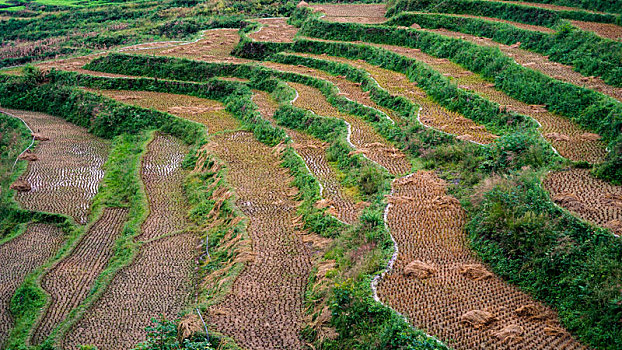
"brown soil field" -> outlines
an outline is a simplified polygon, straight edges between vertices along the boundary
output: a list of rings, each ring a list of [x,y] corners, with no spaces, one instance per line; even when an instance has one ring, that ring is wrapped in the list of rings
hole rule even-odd
[[[76,324],[65,339],[63,348],[78,349],[85,339],[100,349],[128,349],[145,338],[144,328],[151,324],[150,318],[163,314],[167,319],[175,319],[180,311],[191,302],[193,287],[193,269],[195,265],[197,237],[194,233],[185,233],[169,236],[165,236],[186,229],[189,225],[186,216],[187,205],[184,197],[182,184],[186,174],[180,167],[188,147],[174,137],[158,133],[149,144],[141,165],[141,175],[149,202],[149,215],[142,225],[142,234],[136,239],[153,241],[144,244],[135,260],[127,267],[118,272],[104,293]]]
[[[116,238],[120,235],[128,213],[127,209],[111,208],[106,208],[98,221],[93,224],[83,236],[69,255],[51,268],[41,279],[41,287],[50,294],[50,301],[44,310],[32,336],[31,343],[36,345],[45,340],[59,323],[65,320],[71,310],[77,307],[88,296],[95,281],[99,275],[105,268],[113,254],[113,249]]]
[[[96,58],[102,56],[103,55],[95,55],[85,56],[45,62],[37,64],[36,66],[43,70],[49,70],[53,68],[59,70],[75,72],[83,74],[106,77],[127,77],[129,76],[118,74],[106,73],[93,71],[82,69],[82,67],[90,62]]]
[[[369,107],[379,110],[391,118],[395,122],[399,124],[403,122],[402,118],[392,110],[379,106],[370,98],[369,94],[362,90],[360,84],[347,80],[345,77],[332,75],[324,71],[307,67],[303,65],[290,65],[267,61],[265,61],[260,63],[267,67],[281,71],[295,72],[301,74],[328,81],[334,84],[340,91],[341,95],[349,99]]]
[[[593,163],[600,163],[606,158],[606,144],[588,131],[569,119],[560,115],[549,112],[542,106],[530,105],[512,98],[499,90],[495,89],[494,85],[479,75],[473,73],[446,59],[439,59],[424,53],[417,49],[413,49],[396,46],[382,45],[373,45],[384,48],[402,55],[416,59],[427,64],[440,73],[451,78],[460,88],[474,92],[493,102],[500,104],[504,108],[530,117],[536,120],[541,126],[540,130],[542,134],[562,156],[575,161],[587,161]]]
[[[384,4],[318,4],[311,6],[314,10],[322,12],[326,15],[325,20],[329,21],[342,22],[373,23],[381,23],[385,21],[386,5]]]
[[[448,195],[445,183],[432,172],[421,171],[409,176],[395,180],[392,187],[392,194],[388,196],[387,223],[399,247],[398,255],[393,268],[378,284],[378,294],[382,301],[404,315],[416,327],[436,336],[454,349],[583,349],[584,347],[571,337],[560,325],[554,312],[489,272],[468,246],[468,240],[464,228],[467,218],[457,199]]]
[[[2,348],[2,343],[8,337],[10,329],[13,324],[13,319],[10,313],[10,301],[16,290],[27,275],[42,265],[56,253],[60,247],[64,239],[64,235],[62,231],[54,226],[46,224],[29,224],[25,232],[0,246],[0,260],[2,264],[0,267],[0,348]]]
[[[583,9],[578,7],[573,7],[550,4],[533,2],[510,1],[489,0],[491,1],[512,4],[517,4],[527,6],[536,7],[554,10],[571,11],[581,11],[604,14],[604,12],[595,11]]]
[[[550,194],[553,201],[581,218],[594,224],[603,227],[608,228],[617,235],[622,235],[622,186],[616,186],[599,179],[595,178],[589,174],[589,170],[585,169],[570,169],[549,173],[543,182],[544,187]]]
[[[216,133],[225,130],[233,130],[239,128],[239,123],[225,110],[225,106],[221,102],[185,95],[171,94],[165,93],[142,91],[112,90],[98,90],[86,89],[89,91],[103,95],[119,101],[123,103],[135,105],[145,108],[151,108],[170,113],[174,115],[206,125],[210,134]]]
[[[571,66],[551,61],[545,56],[525,50],[519,48],[520,45],[506,45],[495,42],[490,39],[442,29],[429,30],[447,36],[457,38],[475,43],[482,46],[497,47],[503,52],[512,58],[519,64],[528,68],[538,71],[555,79],[597,91],[610,96],[618,100],[622,101],[622,88],[612,86],[607,84],[598,77],[586,77],[579,73],[574,71]]]
[[[411,163],[402,152],[389,143],[370,125],[362,119],[358,117],[340,112],[328,102],[320,90],[304,85],[290,82],[289,85],[298,91],[299,97],[293,104],[297,107],[311,111],[321,116],[338,118],[343,120],[350,125],[351,134],[349,138],[356,151],[363,154],[371,160],[379,164],[388,170],[392,174],[397,175],[409,173],[412,167]]]
[[[291,25],[287,24],[287,18],[269,18],[265,19],[258,19],[254,21],[264,25],[256,32],[249,34],[249,37],[257,41],[282,42],[293,42],[294,36],[298,33],[298,28]]]
[[[457,113],[448,110],[440,106],[429,98],[425,92],[414,83],[409,80],[405,75],[378,67],[367,63],[361,60],[351,60],[343,58],[320,55],[305,55],[305,56],[345,63],[364,70],[368,72],[373,79],[383,88],[393,95],[402,96],[421,106],[419,119],[422,124],[450,134],[456,135],[461,140],[471,141],[483,144],[487,144],[492,142],[499,137],[491,133],[483,126],[477,124],[473,121]]]
[[[88,133],[86,129],[77,126],[57,117],[40,113],[2,109],[23,119],[33,131],[49,139],[48,141],[39,141],[33,152],[39,160],[29,162],[27,170],[19,179],[25,181],[31,186],[31,190],[26,192],[17,192],[15,198],[25,209],[58,213],[69,215],[81,224],[86,224],[92,199],[98,191],[98,186],[104,174],[102,167],[106,160],[110,147],[110,141],[95,137]]]
[[[178,57],[214,62],[234,62],[239,63],[248,62],[248,60],[233,57],[230,54],[238,43],[240,39],[237,29],[215,29],[205,31],[202,38],[195,42],[182,44],[168,48],[161,48],[142,50],[138,50],[132,53],[139,54]]]
[[[147,152],[143,158],[141,169],[141,176],[149,204],[149,215],[141,227],[142,234],[136,239],[146,241],[186,229],[188,225],[186,218],[188,207],[183,191],[183,182],[188,172],[180,167],[188,151],[187,146],[173,136],[157,134],[152,142],[148,144]]]
[[[587,22],[581,21],[570,21],[573,25],[583,30],[593,32],[598,35],[605,38],[618,41],[622,41],[622,26],[614,24],[606,23]]]
[[[358,219],[361,209],[353,195],[347,192],[339,182],[339,175],[332,165],[330,165],[326,157],[327,144],[303,132],[290,129],[285,129],[288,135],[293,140],[293,146],[298,154],[302,157],[310,171],[322,186],[322,198],[326,200],[317,203],[318,206],[327,207],[327,212],[342,221],[349,224],[354,224]],[[253,100],[257,105],[264,119],[268,120],[275,124],[277,122],[272,118],[278,107],[278,103],[272,99],[268,93],[256,90]]]
[[[303,242],[296,212],[297,202],[291,198],[298,190],[291,187],[292,178],[287,174],[287,170],[279,166],[280,158],[272,149],[258,142],[251,133],[240,131],[215,135],[206,149],[224,161],[228,169],[227,180],[235,189],[237,196],[236,204],[250,220],[247,230],[252,242],[254,257],[233,284],[230,294],[220,303],[210,308],[208,322],[219,331],[234,338],[241,347],[256,349],[301,349],[304,343],[298,338],[302,322],[302,300],[311,266],[311,255],[309,247]]]

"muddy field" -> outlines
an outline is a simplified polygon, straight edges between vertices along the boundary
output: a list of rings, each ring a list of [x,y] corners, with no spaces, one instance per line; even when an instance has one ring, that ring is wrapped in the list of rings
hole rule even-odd
[[[114,242],[120,235],[128,213],[127,209],[116,209],[106,208],[99,220],[90,227],[69,255],[51,268],[41,279],[41,286],[50,296],[49,304],[45,308],[32,336],[31,343],[36,345],[44,341],[58,324],[66,319],[70,311],[79,306],[89,294],[94,283],[106,266],[113,254]]]
[[[195,233],[175,233],[188,228],[189,223],[186,217],[187,206],[184,198],[182,185],[186,172],[179,168],[188,148],[178,140],[168,135],[157,134],[149,144],[141,166],[141,176],[149,202],[149,215],[141,227],[142,233],[137,239],[142,240],[151,240],[142,246],[135,260],[116,275],[102,296],[74,326],[64,341],[64,348],[77,349],[88,338],[88,344],[96,345],[100,349],[126,349],[143,340],[145,336],[144,328],[151,324],[150,319],[156,315],[163,315],[168,319],[174,319],[182,309],[190,303],[193,290],[193,269],[195,265],[197,238]]]
[[[1,245],[0,246],[0,259],[3,263],[0,267],[0,348],[2,348],[2,343],[8,337],[10,329],[13,324],[13,319],[9,311],[10,302],[16,290],[24,280],[27,275],[42,265],[56,254],[62,243],[64,236],[61,230],[51,225],[45,224],[29,224],[25,232],[19,236]]]
[[[568,210],[583,219],[592,223],[609,229],[614,233],[618,235],[622,235],[622,186],[616,186],[601,180],[595,178],[589,174],[589,170],[585,169],[569,169],[548,174],[543,183],[544,187],[550,193],[552,200],[562,207]]]
[[[29,161],[27,171],[18,179],[31,187],[29,191],[18,191],[15,198],[25,209],[65,214],[74,218],[77,223],[86,224],[92,199],[97,192],[99,184],[104,174],[102,167],[110,149],[110,141],[95,137],[82,128],[68,122],[58,117],[40,113],[2,109],[23,119],[36,134],[38,139],[49,139],[38,143],[32,152],[34,161]]]
[[[387,223],[400,250],[393,269],[378,284],[378,294],[383,301],[402,314],[416,327],[427,331],[452,347],[462,349],[484,348],[489,349],[584,349],[559,324],[554,312],[489,272],[468,246],[468,239],[464,231],[466,216],[457,199],[447,195],[445,183],[432,172],[420,172],[394,181],[387,211]]]

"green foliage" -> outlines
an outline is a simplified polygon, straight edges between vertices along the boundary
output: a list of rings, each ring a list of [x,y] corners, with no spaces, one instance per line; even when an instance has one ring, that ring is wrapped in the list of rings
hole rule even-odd
[[[564,6],[583,8],[583,9],[601,11],[605,12],[622,13],[622,1],[618,0],[522,0],[520,1],[539,3],[546,3]]]
[[[521,177],[499,180],[481,196],[481,203],[472,210],[472,218],[467,227],[474,247],[487,263],[491,265],[496,273],[556,308],[563,324],[585,342],[604,349],[616,349],[622,346],[622,329],[619,324],[622,314],[622,295],[619,284],[622,279],[622,240],[601,229],[594,228],[555,206],[534,175],[528,173]]]
[[[601,14],[580,10],[554,10],[505,2],[496,2],[480,0],[455,0],[451,1],[435,0],[398,0],[387,10],[387,16],[392,16],[405,11],[431,12],[461,14],[498,18],[511,21],[548,27],[552,27],[559,23],[561,19],[570,19],[594,22],[611,23],[620,23],[620,16],[608,14]]]
[[[146,328],[147,336],[147,340],[137,345],[136,350],[180,350],[184,349],[191,350],[213,350],[213,348],[208,340],[206,340],[204,336],[203,339],[185,339],[180,343],[177,330],[177,322],[168,320],[163,316],[160,319],[152,318],[153,325]]]
[[[603,38],[593,33],[569,26],[562,27],[555,33],[551,34],[523,29],[510,24],[485,20],[478,18],[473,18],[440,14],[412,13],[402,13],[388,20],[387,25],[404,26],[409,26],[416,23],[422,27],[432,29],[443,28],[454,31],[490,38],[495,41],[509,46],[521,42],[521,48],[548,56],[550,60],[570,65],[577,71],[586,76],[601,76],[606,83],[616,86],[622,86],[622,43]]]

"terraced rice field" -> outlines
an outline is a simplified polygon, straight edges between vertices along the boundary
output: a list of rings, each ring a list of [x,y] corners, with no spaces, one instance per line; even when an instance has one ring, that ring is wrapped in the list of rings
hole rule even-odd
[[[432,172],[421,171],[394,181],[386,216],[387,223],[400,251],[393,267],[378,284],[378,295],[385,303],[406,316],[413,325],[438,337],[452,347],[459,349],[584,349],[581,345],[560,327],[554,312],[487,271],[481,262],[469,248],[464,228],[466,216],[457,199],[447,195],[446,184]]]
[[[196,255],[197,237],[193,232],[182,232],[190,225],[185,216],[186,208],[182,185],[186,172],[181,169],[181,162],[188,150],[186,146],[172,136],[157,134],[149,144],[141,166],[141,176],[149,202],[149,215],[141,227],[142,232],[137,240],[149,241],[140,247],[140,251],[134,261],[116,275],[104,293],[75,325],[64,340],[63,347],[67,349],[79,349],[79,345],[87,343],[96,346],[100,349],[126,349],[145,339],[144,328],[151,324],[150,319],[156,315],[163,315],[169,319],[174,319],[182,309],[189,304],[194,289],[193,276]]]
[[[419,114],[419,121],[424,125],[451,134],[456,135],[458,139],[485,144],[493,142],[498,136],[491,133],[483,126],[477,124],[471,120],[462,116],[458,113],[452,112],[432,101],[422,89],[418,87],[404,75],[369,64],[361,60],[351,60],[343,58],[320,55],[311,55],[305,54],[304,56],[328,60],[348,64],[366,71],[383,88],[393,95],[402,96],[421,106]]]
[[[249,35],[250,38],[259,41],[282,42],[293,42],[294,36],[298,33],[298,28],[291,25],[287,24],[287,18],[269,18],[267,19],[259,19],[255,21],[259,23],[263,26],[259,30]]]
[[[476,18],[485,20],[490,21],[503,23],[510,24],[515,27],[523,29],[545,33],[553,33],[554,31],[553,29],[546,27],[515,22],[496,18],[490,17],[478,16],[462,14],[455,14],[455,16],[469,18]]]
[[[291,179],[284,169],[278,166],[280,159],[270,148],[260,143],[248,132],[241,131],[215,135],[207,149],[225,162],[229,170],[227,177],[230,184],[235,188],[237,197],[236,204],[250,220],[247,230],[253,242],[254,261],[250,262],[234,283],[230,294],[223,301],[210,309],[209,322],[219,331],[234,338],[241,347],[256,349],[302,349],[303,345],[298,335],[302,324],[302,299],[311,265],[309,247],[303,243],[300,230],[296,224],[296,203],[291,197],[297,193],[297,189],[290,187]]]
[[[439,59],[421,52],[421,50],[387,45],[374,45],[408,57],[414,58],[429,65],[437,71],[451,78],[460,88],[474,92],[489,100],[497,103],[507,110],[513,111],[531,117],[541,125],[540,130],[542,134],[562,156],[575,161],[586,161],[592,163],[600,163],[606,158],[606,145],[598,135],[589,132],[574,122],[565,117],[549,112],[542,106],[530,105],[512,98],[499,90],[495,89],[494,85],[483,78],[446,59]]]
[[[520,45],[506,45],[495,42],[490,39],[443,29],[436,29],[431,31],[447,36],[457,38],[475,43],[482,46],[497,47],[503,52],[514,59],[517,63],[523,66],[540,72],[561,81],[595,90],[612,97],[622,102],[622,88],[612,86],[607,84],[598,77],[586,77],[579,73],[574,71],[571,66],[551,61],[546,57],[526,50],[520,49]]]
[[[549,173],[543,183],[547,191],[549,191],[554,202],[570,211],[574,214],[596,225],[607,228],[618,235],[622,235],[622,186],[615,186],[609,183],[595,178],[589,174],[589,170],[585,169],[569,169],[562,171]]]
[[[163,48],[145,49],[135,50],[126,52],[137,54],[177,57],[214,62],[234,62],[239,63],[248,62],[248,60],[237,58],[230,55],[230,54],[238,43],[240,39],[237,29],[215,29],[205,31],[202,36],[198,41]]]
[[[386,20],[385,16],[386,10],[385,4],[318,4],[311,6],[314,10],[325,14],[324,20],[338,22],[352,22],[372,24],[385,22]]]
[[[4,111],[22,118],[35,133],[39,134],[38,138],[50,139],[38,143],[32,152],[37,160],[29,162],[27,170],[19,179],[31,187],[30,191],[18,192],[14,197],[24,209],[57,213],[71,216],[78,224],[85,224],[88,218],[91,202],[98,190],[99,183],[104,174],[102,168],[110,148],[110,142],[93,136],[84,129],[57,117],[40,113],[3,109]]]
[[[361,153],[371,160],[379,164],[388,170],[392,174],[396,175],[409,173],[412,166],[410,162],[402,152],[387,142],[367,123],[358,117],[339,112],[335,107],[330,104],[319,90],[308,86],[296,83],[287,83],[292,87],[299,92],[299,98],[294,101],[294,106],[311,111],[321,116],[338,118],[344,120],[349,126],[349,141],[357,152]]]
[[[10,302],[16,290],[24,280],[26,276],[42,265],[56,254],[64,239],[64,233],[58,228],[48,224],[33,224],[28,225],[25,232],[0,246],[0,259],[3,263],[0,267],[0,347],[2,347],[3,340],[7,339],[10,330],[13,324],[13,319],[10,312]]]
[[[352,224],[356,222],[364,203],[357,201],[352,194],[347,191],[339,182],[339,175],[335,169],[334,165],[329,164],[326,154],[327,144],[305,133],[290,129],[286,129],[287,133],[294,143],[293,146],[298,154],[302,157],[310,171],[321,184],[321,193],[324,200],[317,203],[316,205],[322,207],[328,207],[327,212],[345,223]],[[258,106],[263,118],[277,124],[273,117],[279,105],[266,92],[256,91],[253,100]]]
[[[80,305],[89,294],[97,278],[106,267],[113,254],[114,242],[120,235],[128,213],[128,209],[112,208],[106,208],[99,220],[91,226],[68,256],[53,266],[41,279],[41,286],[50,296],[49,304],[45,308],[32,336],[31,343],[36,345],[44,341],[59,323],[65,320],[71,311]]]
[[[622,26],[614,24],[606,23],[601,23],[580,21],[571,21],[572,25],[573,25],[583,30],[593,32],[598,35],[605,38],[618,41],[622,41]]]
[[[216,101],[185,95],[172,94],[155,92],[141,91],[113,90],[86,90],[98,93],[124,103],[139,106],[145,108],[152,108],[178,116],[207,126],[210,134],[219,132],[225,130],[230,130],[238,128],[238,122],[234,119],[232,119],[222,103]]]

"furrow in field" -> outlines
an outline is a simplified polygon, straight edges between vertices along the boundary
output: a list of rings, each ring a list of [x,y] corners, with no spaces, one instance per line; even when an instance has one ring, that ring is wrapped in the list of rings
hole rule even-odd
[[[249,34],[250,38],[257,41],[280,42],[293,42],[294,37],[298,31],[298,28],[291,25],[287,24],[287,18],[266,18],[254,20],[262,25],[262,26],[259,30],[253,33]]]
[[[302,300],[311,266],[311,255],[309,247],[302,241],[296,213],[297,202],[292,199],[298,190],[289,185],[292,180],[287,171],[279,166],[280,158],[272,149],[257,141],[251,133],[239,131],[214,135],[206,148],[224,162],[228,169],[227,180],[235,188],[237,196],[236,204],[249,219],[247,231],[253,243],[254,260],[250,262],[233,284],[230,294],[220,303],[210,308],[208,322],[221,332],[234,338],[241,347],[252,349],[301,349],[303,344],[299,337],[302,323]]]
[[[451,78],[460,88],[474,92],[490,101],[498,103],[504,108],[530,117],[537,121],[541,126],[540,130],[542,134],[562,156],[574,161],[586,161],[592,163],[601,163],[606,156],[606,145],[598,135],[591,133],[566,117],[547,111],[544,106],[530,105],[512,98],[494,87],[494,84],[489,82],[479,75],[473,73],[446,59],[439,59],[424,53],[417,49],[386,45],[379,45],[371,44],[402,55],[416,59],[429,65],[437,71]]]
[[[51,268],[42,278],[41,285],[45,291],[50,294],[50,300],[41,317],[32,337],[31,343],[39,344],[47,338],[58,324],[66,319],[70,311],[80,305],[88,295],[94,285],[95,280],[105,268],[112,256],[115,239],[120,235],[128,213],[128,209],[106,208],[99,220],[91,226],[69,255]]]
[[[511,57],[519,64],[523,66],[540,72],[555,79],[597,91],[622,101],[622,88],[609,85],[598,77],[586,77],[579,73],[574,71],[571,66],[551,61],[545,56],[525,50],[520,49],[520,45],[507,45],[495,42],[491,39],[442,29],[435,29],[430,31],[447,36],[472,42],[478,45],[492,47],[497,47],[504,53]]]
[[[386,5],[384,4],[316,4],[311,7],[315,10],[325,14],[324,20],[336,22],[351,22],[371,24],[381,23],[385,21]]]
[[[97,192],[99,184],[104,174],[102,167],[110,149],[110,142],[93,136],[83,128],[70,123],[58,117],[40,113],[3,109],[3,110],[24,120],[40,139],[49,139],[45,141],[39,141],[32,153],[25,154],[35,160],[29,161],[27,171],[19,178],[18,183],[24,186],[15,194],[15,199],[21,204],[24,209],[65,214],[74,218],[76,222],[83,224],[87,222],[91,201]]]
[[[8,336],[13,323],[13,319],[10,312],[10,302],[16,290],[24,280],[27,275],[43,264],[55,254],[62,244],[64,236],[62,231],[58,228],[48,224],[29,224],[25,232],[0,246],[0,259],[3,263],[0,267],[0,348],[2,348],[2,343]]]
[[[622,186],[616,186],[602,180],[594,178],[587,169],[570,169],[549,173],[543,182],[544,187],[550,194],[553,201],[583,219],[592,223],[609,229],[614,233],[618,235],[622,235]]]
[[[349,126],[350,131],[348,137],[350,142],[358,153],[362,153],[371,160],[379,164],[393,174],[397,175],[409,173],[412,167],[410,162],[402,152],[389,143],[370,125],[362,119],[358,117],[340,112],[328,102],[320,90],[302,84],[289,82],[289,85],[299,92],[299,97],[293,104],[297,107],[311,111],[321,116],[329,117],[333,117],[344,120]]]
[[[496,349],[581,349],[585,348],[571,337],[560,325],[554,312],[486,270],[481,262],[469,248],[464,228],[467,218],[458,200],[448,195],[445,182],[432,172],[420,171],[406,177],[394,180],[386,216],[387,224],[399,248],[397,259],[393,267],[378,284],[378,294],[381,300],[407,317],[413,325],[437,337],[454,349],[473,349],[477,348]]]
[[[186,172],[181,169],[181,162],[188,150],[182,142],[171,136],[158,133],[149,144],[141,166],[141,176],[149,202],[149,215],[142,225],[142,233],[137,239],[152,240],[142,245],[136,259],[128,266],[118,272],[104,293],[73,327],[64,341],[64,348],[77,349],[88,340],[88,344],[93,345],[102,350],[129,349],[145,338],[144,328],[151,324],[150,319],[163,314],[167,319],[175,319],[180,311],[190,303],[193,289],[192,279],[196,256],[197,236],[193,233],[170,234],[187,228],[189,223],[185,216],[187,207],[182,185]]]
[[[320,182],[322,188],[321,195],[325,200],[319,203],[322,207],[328,207],[327,212],[342,221],[349,224],[354,224],[358,219],[362,206],[358,205],[356,199],[343,188],[338,179],[339,175],[332,165],[330,165],[326,154],[327,144],[305,133],[291,129],[285,129],[288,135],[293,141],[293,146],[298,154],[302,157],[313,176]],[[268,93],[256,90],[253,100],[257,105],[264,119],[268,120],[275,124],[277,122],[272,118],[278,107],[278,103],[272,99]]]
[[[419,119],[422,124],[450,134],[456,135],[458,139],[485,144],[493,142],[498,136],[491,133],[483,126],[477,124],[470,119],[464,117],[458,113],[450,111],[431,100],[427,95],[424,90],[416,86],[416,83],[411,82],[405,75],[378,67],[367,63],[361,60],[351,60],[343,58],[320,55],[314,55],[304,54],[304,56],[344,63],[365,70],[384,89],[393,95],[402,96],[417,104],[421,107]]]
[[[575,26],[585,31],[593,32],[597,35],[605,38],[618,41],[622,41],[622,26],[610,23],[605,23],[589,22],[574,20],[570,22]]]

